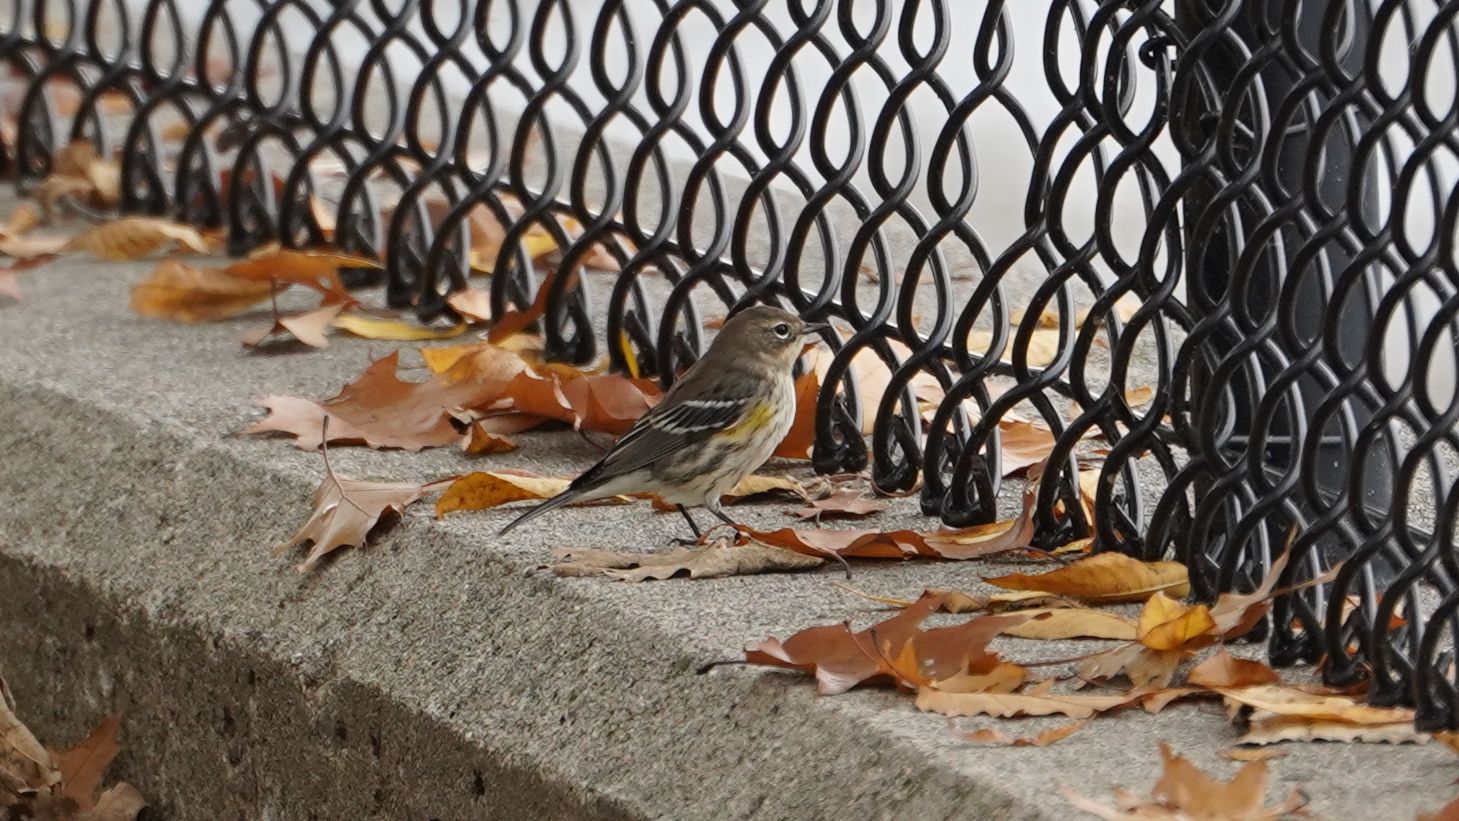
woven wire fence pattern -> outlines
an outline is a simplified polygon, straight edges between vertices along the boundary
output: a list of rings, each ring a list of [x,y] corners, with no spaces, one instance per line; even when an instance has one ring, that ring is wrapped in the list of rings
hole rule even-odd
[[[0,13],[5,165],[23,179],[45,174],[54,150],[77,138],[121,159],[123,208],[225,229],[235,254],[270,241],[384,255],[390,303],[435,319],[476,269],[487,269],[494,313],[542,300],[547,355],[670,379],[705,347],[704,320],[750,302],[775,302],[839,329],[818,403],[814,466],[823,473],[865,469],[885,492],[919,490],[923,510],[955,526],[994,520],[1005,488],[1001,433],[1010,418],[1033,419],[1057,440],[1038,491],[1035,543],[1053,547],[1090,534],[1098,549],[1186,561],[1198,596],[1254,587],[1289,541],[1294,557],[1281,584],[1296,585],[1347,559],[1336,579],[1281,598],[1268,633],[1274,662],[1318,662],[1334,683],[1371,678],[1371,700],[1418,705],[1423,728],[1459,724],[1453,653],[1456,432],[1456,261],[1459,4],[1418,2],[1090,2],[578,0],[12,0]],[[473,258],[473,232],[500,231],[494,259]],[[558,247],[549,272],[527,250],[542,235]],[[875,360],[888,374],[869,392],[859,363]]]

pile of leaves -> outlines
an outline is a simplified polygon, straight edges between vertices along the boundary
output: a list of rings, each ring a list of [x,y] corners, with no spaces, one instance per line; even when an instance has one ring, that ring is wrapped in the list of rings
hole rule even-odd
[[[133,821],[147,804],[136,789],[121,781],[101,790],[106,769],[121,748],[117,740],[122,718],[119,714],[105,719],[89,737],[64,752],[56,753],[40,743],[15,713],[16,705],[4,679],[0,677],[0,808],[8,818],[32,818],[38,821]]]

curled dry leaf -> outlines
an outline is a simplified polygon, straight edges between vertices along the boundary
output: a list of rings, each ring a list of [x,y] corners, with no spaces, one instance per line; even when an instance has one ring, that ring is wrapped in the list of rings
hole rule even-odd
[[[732,504],[758,497],[774,494],[784,494],[803,501],[810,501],[813,492],[800,482],[788,476],[770,476],[753,474],[741,480],[728,492],[720,497],[723,504]],[[675,511],[676,507],[656,496],[652,498],[654,509],[667,512]]]
[[[252,330],[244,334],[241,340],[245,347],[258,347],[271,337],[291,336],[306,345],[316,348],[326,348],[329,344],[326,332],[334,320],[347,305],[342,302],[329,302],[314,310],[301,314],[277,319],[272,326]]]
[[[1280,806],[1268,807],[1265,803],[1268,775],[1266,761],[1256,761],[1246,764],[1229,783],[1210,778],[1181,756],[1173,754],[1167,744],[1161,743],[1161,751],[1164,762],[1164,774],[1152,789],[1152,800],[1121,800],[1119,808],[1111,807],[1063,787],[1061,791],[1072,804],[1107,821],[1276,821],[1306,805],[1306,798],[1294,791]]]
[[[1247,714],[1248,733],[1238,742],[1242,744],[1264,744],[1290,740],[1319,740],[1383,742],[1394,743],[1423,741],[1428,737],[1413,730],[1414,711],[1406,708],[1389,708],[1363,704],[1344,696],[1314,694],[1291,687],[1265,685],[1237,688],[1215,688],[1228,702]]]
[[[624,581],[639,582],[652,579],[659,580],[680,576],[698,579],[813,569],[822,565],[825,560],[773,547],[753,543],[738,545],[725,538],[700,546],[677,548],[665,552],[646,554],[591,550],[570,550],[553,552],[557,562],[549,569],[558,576],[587,576],[602,575]]]
[[[1058,569],[1039,575],[1014,574],[984,579],[989,583],[1001,588],[1015,590],[1034,590],[1096,602],[1143,601],[1158,592],[1167,592],[1170,596],[1183,597],[1189,593],[1187,569],[1182,563],[1167,561],[1145,563],[1118,553],[1104,553],[1080,560]]]
[[[218,269],[191,267],[175,260],[163,260],[148,278],[132,288],[129,309],[140,315],[160,319],[191,323],[213,321],[240,314],[268,299],[275,291],[273,283],[240,279]]]
[[[530,366],[518,373],[504,391],[502,406],[530,415],[558,420],[572,425],[574,429],[622,434],[658,401],[660,394],[657,384],[651,380],[633,379],[617,374],[586,374],[571,368]]]
[[[464,318],[466,322],[471,324],[489,322],[491,318],[490,301],[490,296],[488,292],[473,288],[468,288],[450,295],[447,300],[447,304]]]
[[[198,253],[207,253],[211,250],[206,239],[194,228],[160,219],[145,217],[129,217],[95,226],[70,239],[61,249],[61,253],[86,252],[103,259],[114,261],[128,261],[140,259],[164,248],[176,244]]]
[[[917,694],[916,705],[919,710],[950,716],[964,716],[985,715],[997,717],[1039,716],[1059,714],[1078,719],[1086,719],[1098,713],[1133,704],[1137,699],[1128,695],[1110,696],[1005,693],[984,692],[980,693],[950,693],[932,688],[924,688]]]
[[[408,483],[380,483],[357,480],[338,476],[329,465],[327,448],[325,454],[326,477],[315,493],[313,510],[308,521],[292,538],[274,548],[273,553],[277,554],[306,542],[312,543],[306,559],[296,568],[302,573],[310,569],[325,555],[343,546],[363,546],[367,537],[387,511],[403,514],[405,507],[421,498],[425,491],[423,485]]]
[[[1024,738],[1012,738],[996,728],[985,728],[973,732],[953,731],[959,738],[976,743],[993,745],[1023,747],[1043,747],[1067,737],[1088,725],[1090,719],[1085,719],[1043,731],[1035,736]]]
[[[1019,419],[1005,418],[999,421],[1001,468],[1003,477],[1007,477],[1046,460],[1052,451],[1056,441],[1051,431],[1034,423]]]
[[[1138,624],[1137,639],[1143,646],[1156,651],[1166,651],[1186,648],[1197,638],[1209,636],[1216,625],[1205,605],[1188,606],[1171,598],[1158,590],[1147,602],[1141,613]]]
[[[75,140],[59,150],[52,157],[51,171],[34,190],[33,194],[48,216],[61,199],[70,198],[91,208],[112,209],[120,199],[120,167],[115,161],[101,158],[88,140]]]
[[[799,377],[795,383],[796,410],[792,427],[773,453],[773,457],[801,460],[806,460],[810,458],[815,439],[815,410],[821,384],[819,375],[813,370]]]

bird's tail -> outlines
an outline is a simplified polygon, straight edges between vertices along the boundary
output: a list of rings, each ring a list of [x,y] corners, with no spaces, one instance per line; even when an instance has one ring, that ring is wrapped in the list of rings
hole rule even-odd
[[[559,494],[531,508],[508,524],[497,535],[504,535],[519,525],[550,511],[578,500],[583,494],[583,489],[574,489],[570,487]]]

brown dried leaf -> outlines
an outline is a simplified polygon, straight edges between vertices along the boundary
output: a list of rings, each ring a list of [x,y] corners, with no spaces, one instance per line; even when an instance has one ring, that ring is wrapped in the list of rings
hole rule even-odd
[[[1416,731],[1411,719],[1384,724],[1353,724],[1340,721],[1314,720],[1303,717],[1282,716],[1258,711],[1249,719],[1246,732],[1236,743],[1247,745],[1267,745],[1285,742],[1308,742],[1315,741],[1353,743],[1385,743],[1390,744],[1425,743],[1430,735]]]
[[[825,560],[773,547],[752,543],[738,546],[725,538],[700,546],[678,548],[664,552],[648,554],[590,550],[554,551],[556,563],[549,569],[558,576],[584,576],[603,575],[623,581],[637,582],[683,576],[691,578],[716,578],[763,573],[806,570],[821,566]]]
[[[48,260],[61,252],[71,240],[65,236],[46,236],[42,237],[26,236],[0,236],[0,255],[23,260],[38,259]]]
[[[999,423],[1000,435],[1001,469],[1005,478],[1046,460],[1054,448],[1056,439],[1049,430],[1024,420],[1003,418]]]
[[[275,244],[255,250],[247,260],[232,264],[225,269],[228,273],[241,278],[263,281],[276,280],[280,282],[305,286],[323,293],[329,301],[352,302],[353,300],[339,279],[338,269],[342,267],[358,267],[381,268],[379,261],[363,257],[325,252],[282,250]]]
[[[481,420],[476,420],[469,425],[462,447],[463,452],[469,455],[485,455],[508,452],[517,448],[516,442],[507,437],[488,430],[488,426]]]
[[[23,295],[19,286],[18,280],[13,271],[7,270],[0,270],[0,297],[4,297],[15,301],[19,301],[23,299]]]
[[[657,383],[651,380],[633,379],[617,374],[589,374],[564,366],[536,366],[520,371],[504,390],[502,406],[519,412],[570,423],[575,429],[623,434],[661,398]]]
[[[408,483],[380,483],[357,480],[338,476],[329,464],[325,450],[326,477],[316,492],[311,517],[292,538],[274,548],[274,555],[306,542],[312,543],[309,553],[297,569],[301,573],[308,571],[325,555],[343,546],[364,546],[367,537],[387,511],[403,514],[405,507],[420,499],[424,492],[423,485]]]
[[[1288,753],[1283,750],[1276,748],[1246,747],[1234,747],[1222,750],[1219,754],[1226,759],[1239,762],[1246,762],[1267,760],[1286,757]]]
[[[955,731],[955,735],[965,740],[976,743],[1020,747],[1043,747],[1068,737],[1087,725],[1091,719],[1084,719],[1044,731],[1032,737],[1022,738],[1012,738],[995,728],[986,728],[971,732]]]
[[[467,323],[480,323],[489,322],[491,318],[490,301],[490,293],[478,289],[468,288],[450,295],[447,300],[447,304],[461,315]]]
[[[1182,757],[1172,753],[1167,745],[1162,742],[1161,749],[1165,773],[1152,789],[1152,801],[1126,800],[1124,791],[1117,791],[1120,808],[1110,807],[1066,788],[1059,789],[1075,806],[1109,821],[1274,821],[1299,809],[1306,804],[1306,798],[1296,791],[1278,807],[1266,807],[1265,798],[1268,776],[1265,760],[1247,763],[1230,782],[1219,782],[1207,776]]]
[[[190,267],[175,260],[163,260],[148,278],[132,288],[129,308],[135,313],[153,318],[191,323],[213,321],[240,314],[269,298],[274,292],[273,283],[243,280],[218,269]]]
[[[121,713],[116,713],[104,720],[88,738],[69,750],[56,756],[56,764],[60,771],[61,777],[57,792],[58,796],[71,799],[82,812],[92,809],[97,803],[96,793],[108,766],[121,748],[117,738],[121,723]]]
[[[817,519],[825,517],[862,517],[887,510],[887,504],[876,500],[864,498],[859,491],[847,490],[835,494],[827,498],[810,502],[811,506],[788,512],[801,519]]]
[[[1351,698],[1333,695],[1317,695],[1292,687],[1267,685],[1239,688],[1215,688],[1228,702],[1247,706],[1270,714],[1316,720],[1340,721],[1350,724],[1382,725],[1414,720],[1414,711],[1410,709],[1381,707],[1360,703]]]
[[[334,327],[363,338],[390,341],[416,341],[453,338],[465,332],[466,326],[462,324],[449,327],[428,327],[401,320],[379,318],[356,313],[341,315],[333,323]]]
[[[308,451],[320,447],[323,418],[330,417],[330,442],[362,442],[375,448],[400,448],[412,451],[459,442],[462,437],[452,423],[452,411],[459,408],[481,408],[502,398],[512,378],[526,367],[517,355],[495,346],[484,346],[453,364],[449,369],[422,383],[404,382],[397,378],[398,350],[372,364],[358,381],[346,386],[336,397],[320,403],[296,397],[271,396],[257,401],[272,412],[270,416],[242,432],[248,434],[278,431],[295,436],[297,446]]]
[[[1158,592],[1167,591],[1174,596],[1183,597],[1189,593],[1187,570],[1182,563],[1166,561],[1147,563],[1116,553],[1105,553],[1086,558],[1047,573],[1037,575],[1013,574],[984,580],[1000,588],[1018,590],[1035,590],[1098,602],[1142,601]]]
[[[1459,821],[1459,798],[1441,807],[1437,812],[1420,815],[1415,821]]]
[[[1217,688],[1232,688],[1258,685],[1275,684],[1280,681],[1280,676],[1268,666],[1260,662],[1236,658],[1230,655],[1223,646],[1217,654],[1201,663],[1191,670],[1187,677],[1187,681],[1190,685]]]
[[[166,247],[177,244],[197,253],[207,253],[211,250],[206,239],[194,228],[160,219],[145,217],[128,217],[95,226],[70,239],[61,249],[61,253],[86,252],[109,261],[127,261],[138,260]]]
[[[980,692],[1011,693],[1017,691],[1023,684],[1027,676],[1027,670],[1021,666],[1006,662],[1001,662],[989,672],[975,674],[964,671],[960,671],[953,675],[927,685],[942,692],[959,693],[976,693]],[[1024,625],[1016,625],[1012,628],[1004,629],[1005,633]]]
[[[815,423],[816,403],[820,388],[820,379],[815,371],[810,371],[798,378],[795,383],[796,411],[792,427],[773,453],[773,457],[801,460],[809,459],[815,439]]]

